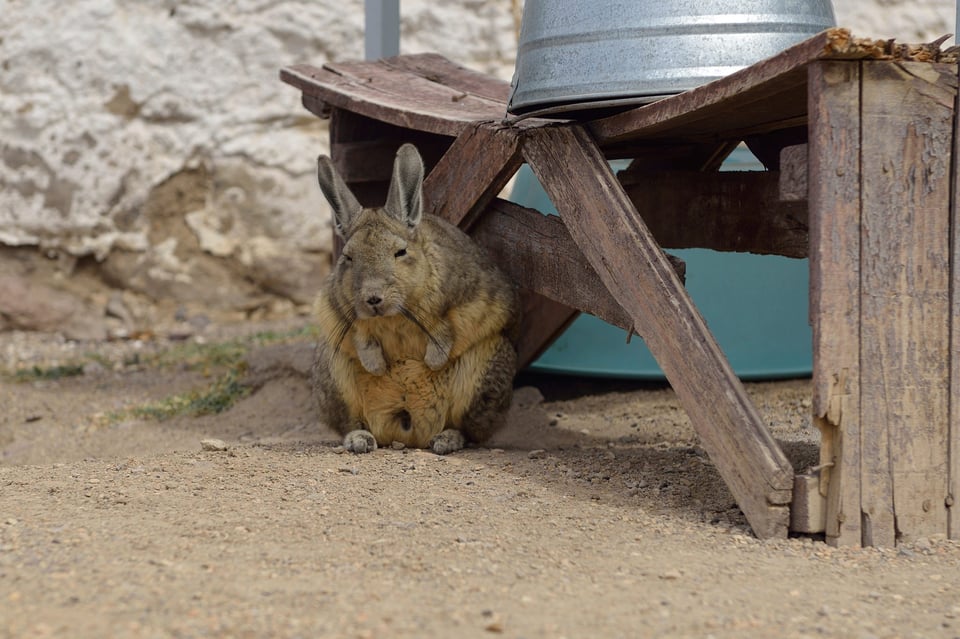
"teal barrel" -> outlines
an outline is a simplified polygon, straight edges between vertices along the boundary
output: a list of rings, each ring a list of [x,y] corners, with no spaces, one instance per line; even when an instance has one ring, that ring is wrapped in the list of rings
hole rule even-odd
[[[774,256],[716,252],[705,248],[669,251],[687,262],[686,287],[740,379],[753,380],[810,376],[812,369],[812,335],[808,320],[808,260]],[[534,371],[589,376],[661,380],[663,373],[641,339],[636,337],[627,346],[625,331],[584,313],[529,368]],[[524,165],[518,175],[510,200],[551,215],[557,213],[529,167]],[[721,170],[755,170],[763,168],[746,148],[740,147],[728,158]]]

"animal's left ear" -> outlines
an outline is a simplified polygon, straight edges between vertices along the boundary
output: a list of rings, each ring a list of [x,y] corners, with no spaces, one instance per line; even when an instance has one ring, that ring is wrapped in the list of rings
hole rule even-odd
[[[424,167],[420,154],[412,144],[404,144],[398,151],[395,160],[391,182],[389,187],[385,209],[388,214],[414,228],[420,223],[422,216],[422,185],[424,177]]]
[[[335,232],[342,238],[346,238],[352,225],[362,210],[362,206],[337,172],[330,157],[322,155],[318,157],[318,180],[321,190],[333,209],[334,225]]]

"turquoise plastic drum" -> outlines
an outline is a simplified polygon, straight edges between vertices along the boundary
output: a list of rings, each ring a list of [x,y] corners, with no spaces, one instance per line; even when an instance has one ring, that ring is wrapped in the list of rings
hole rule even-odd
[[[743,379],[764,379],[810,376],[812,369],[812,336],[808,321],[808,260],[737,253],[724,253],[703,249],[669,251],[687,262],[686,287],[738,376]],[[626,332],[584,313],[529,368],[535,371],[575,375],[662,380],[663,373],[641,339],[635,336],[627,346]],[[518,174],[510,200],[551,215],[557,213],[531,170],[525,165]],[[725,162],[723,170],[763,170],[746,148],[738,148]]]

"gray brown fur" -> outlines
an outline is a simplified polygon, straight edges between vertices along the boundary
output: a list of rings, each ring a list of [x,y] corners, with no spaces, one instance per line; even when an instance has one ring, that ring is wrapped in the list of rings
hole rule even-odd
[[[458,228],[438,218],[422,215],[423,162],[413,145],[404,145],[398,152],[385,207],[363,209],[325,156],[318,159],[318,177],[322,191],[333,207],[335,231],[344,239],[344,248],[316,303],[316,316],[320,334],[313,370],[313,385],[322,418],[344,436],[344,447],[354,452],[365,452],[395,442],[432,449],[440,455],[455,451],[468,442],[482,442],[502,426],[511,400],[519,325],[518,293],[480,247]]]

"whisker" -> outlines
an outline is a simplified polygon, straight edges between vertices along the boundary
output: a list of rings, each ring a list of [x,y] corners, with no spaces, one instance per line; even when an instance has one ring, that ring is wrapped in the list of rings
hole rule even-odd
[[[341,304],[335,308],[339,322],[336,331],[336,335],[334,354],[339,354],[342,344],[346,337],[356,318],[355,310],[349,304]]]
[[[412,311],[404,306],[400,306],[399,309],[402,315],[421,329],[427,337],[435,346],[446,354],[448,354],[446,349],[440,342],[425,326],[423,321]]]

